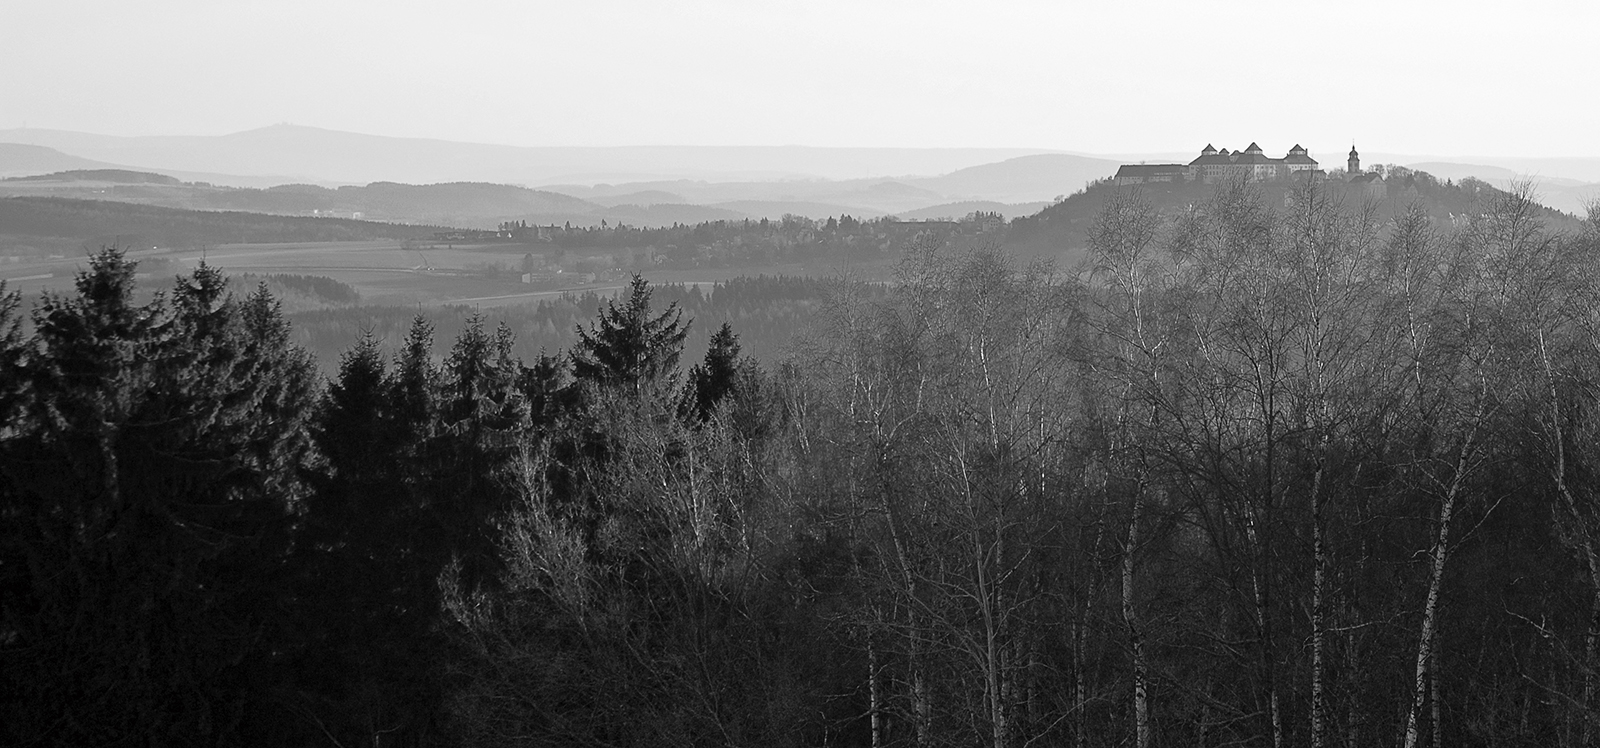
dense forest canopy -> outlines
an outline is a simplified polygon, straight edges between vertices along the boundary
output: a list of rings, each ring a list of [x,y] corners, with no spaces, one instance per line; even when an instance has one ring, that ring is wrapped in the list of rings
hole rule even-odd
[[[984,246],[908,240],[890,285],[840,282],[793,290],[815,307],[786,355],[758,360],[742,344],[741,320],[690,320],[689,303],[637,279],[620,298],[586,300],[562,347],[518,353],[526,322],[467,316],[445,335],[423,316],[387,346],[368,334],[322,375],[271,291],[238,292],[206,265],[146,303],[134,300],[132,264],[115,249],[97,255],[72,292],[25,302],[0,288],[0,724],[7,744],[424,745],[1124,746],[1594,745],[1600,719],[1600,211],[1580,223],[1555,220],[1522,193],[1489,193],[1458,221],[1440,221],[1424,195],[1392,211],[1312,183],[1281,193],[1236,184],[1172,211],[1138,190],[1107,192],[1086,228],[1083,273]],[[704,354],[684,354],[692,324],[709,336]]]

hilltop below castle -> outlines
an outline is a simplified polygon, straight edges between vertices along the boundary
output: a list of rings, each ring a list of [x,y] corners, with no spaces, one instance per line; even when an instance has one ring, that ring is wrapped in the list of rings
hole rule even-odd
[[[1300,176],[1311,177],[1324,175],[1317,161],[1310,157],[1306,149],[1296,143],[1283,158],[1267,157],[1257,143],[1252,142],[1245,150],[1231,152],[1225,148],[1220,150],[1208,144],[1195,159],[1187,164],[1127,164],[1120,166],[1115,178],[1117,185],[1200,181],[1207,184],[1232,181],[1258,182],[1282,180]],[[1349,175],[1361,174],[1358,155],[1353,146],[1349,158]]]

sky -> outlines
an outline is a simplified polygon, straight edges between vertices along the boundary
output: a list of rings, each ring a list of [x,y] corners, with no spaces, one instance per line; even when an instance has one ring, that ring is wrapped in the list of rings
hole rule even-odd
[[[1451,156],[1600,156],[1600,67],[1592,53],[1600,5],[1592,2],[1204,2],[1199,0],[915,2],[892,0],[675,0],[671,2],[482,0],[0,0],[0,129],[26,126],[119,135],[219,135],[285,122],[361,133],[533,146],[678,145],[770,145],[1042,148],[1097,154],[1192,153],[1208,142],[1237,149],[1257,140],[1270,154],[1300,142],[1325,159],[1354,143],[1374,152]]]

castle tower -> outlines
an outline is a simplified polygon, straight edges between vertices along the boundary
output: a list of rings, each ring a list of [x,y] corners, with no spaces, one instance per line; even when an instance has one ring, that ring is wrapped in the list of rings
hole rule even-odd
[[[1348,156],[1347,173],[1353,176],[1361,173],[1359,154],[1353,144]]]
[[[1217,155],[1218,151],[1209,142],[1201,152],[1201,156],[1210,156]]]

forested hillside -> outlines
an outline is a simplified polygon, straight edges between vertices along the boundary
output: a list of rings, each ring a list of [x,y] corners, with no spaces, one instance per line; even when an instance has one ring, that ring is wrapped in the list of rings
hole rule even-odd
[[[1006,245],[1018,253],[1055,255],[1070,263],[1084,258],[1090,234],[1104,205],[1124,192],[1140,192],[1159,212],[1172,217],[1209,202],[1218,191],[1230,187],[1199,182],[1161,183],[1119,187],[1111,178],[1098,181],[1031,216],[1011,220]],[[1363,185],[1354,187],[1336,178],[1322,181],[1327,196],[1350,211],[1373,210],[1381,223],[1390,223],[1418,204],[1440,225],[1460,226],[1503,191],[1472,177],[1456,182],[1437,178],[1426,172],[1391,165],[1377,168],[1385,177],[1381,192],[1372,192]],[[1286,207],[1298,186],[1295,181],[1264,182],[1254,186],[1264,201]],[[1540,206],[1534,211],[1554,229],[1574,230],[1577,222],[1574,217]]]
[[[1236,185],[1169,212],[1137,190],[1105,194],[1084,234],[1087,273],[1067,272],[990,247],[908,241],[891,285],[795,283],[794,298],[815,306],[800,343],[769,364],[747,355],[738,325],[718,326],[703,355],[685,354],[690,303],[636,279],[625,296],[545,309],[552,327],[586,315],[563,349],[519,356],[517,327],[470,318],[446,335],[422,317],[391,347],[369,339],[344,352],[326,386],[270,292],[236,296],[216,269],[203,267],[145,305],[133,301],[133,267],[114,249],[99,254],[72,294],[26,303],[0,290],[0,735],[14,745],[158,744],[246,745],[883,746],[1590,746],[1600,740],[1600,220],[1559,223],[1521,193],[1486,193],[1453,224],[1419,202],[1384,215],[1311,184],[1282,194]]]

